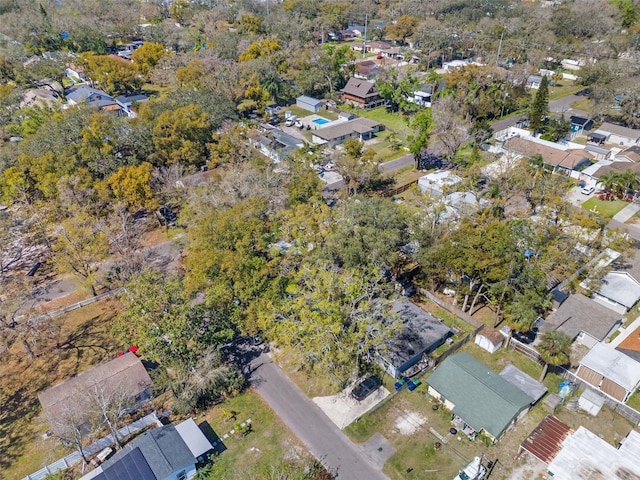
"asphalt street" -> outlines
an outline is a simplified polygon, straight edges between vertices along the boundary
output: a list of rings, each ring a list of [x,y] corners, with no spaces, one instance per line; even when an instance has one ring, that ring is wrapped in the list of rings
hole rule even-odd
[[[352,443],[335,425],[284,373],[271,359],[267,354],[263,353],[251,362],[250,380],[253,387],[270,406],[281,419],[304,444],[315,457],[332,473],[337,474],[337,478],[343,480],[378,480],[389,479],[374,464],[366,454],[363,448]]]

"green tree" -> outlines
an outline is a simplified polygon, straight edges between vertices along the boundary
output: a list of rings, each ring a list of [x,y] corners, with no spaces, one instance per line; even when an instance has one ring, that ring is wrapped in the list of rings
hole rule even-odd
[[[156,156],[161,164],[170,165],[176,163],[193,166],[203,164],[206,160],[206,141],[211,137],[212,127],[206,115],[198,105],[188,105],[183,107],[179,107],[172,111],[168,110],[164,112],[157,118],[153,131],[153,143],[156,149]]]
[[[560,366],[568,364],[570,359],[570,351],[572,340],[568,336],[561,332],[557,331],[549,331],[544,334],[540,343],[536,346],[541,358],[545,363],[539,382],[543,382],[550,364]]]
[[[392,23],[386,28],[386,34],[389,39],[394,40],[402,44],[406,43],[406,39],[414,34],[420,20],[416,17],[408,15],[401,15]]]
[[[131,58],[134,63],[136,69],[142,74],[147,75],[160,61],[166,52],[164,46],[160,44],[151,42],[146,42],[133,52]]]
[[[150,210],[156,209],[159,205],[157,200],[152,192],[151,185],[153,166],[147,162],[143,162],[136,166],[124,166],[108,178],[107,182],[116,199],[125,203],[130,210],[136,210],[142,208]]]
[[[536,93],[529,112],[530,128],[534,133],[538,133],[542,132],[545,118],[547,117],[549,109],[548,84],[547,76],[545,74],[542,79],[540,86]]]
[[[377,78],[376,85],[381,97],[388,101],[391,108],[395,111],[400,110],[405,113],[414,111],[418,109],[418,105],[407,100],[412,97],[414,93],[418,88],[418,84],[417,79],[413,77],[410,73],[401,76],[397,69],[392,68],[384,71],[382,78]]]
[[[377,163],[374,161],[375,153],[372,149],[363,150],[364,143],[356,138],[346,140],[343,144],[345,152],[336,159],[336,169],[343,177],[346,191],[348,196],[352,196],[360,191],[372,187],[380,177]]]
[[[433,123],[430,109],[425,109],[415,114],[411,119],[407,118],[407,122],[414,132],[413,134],[408,136],[407,139],[409,142],[409,150],[414,156],[415,168],[421,168],[422,151],[427,148],[430,140],[432,125]]]

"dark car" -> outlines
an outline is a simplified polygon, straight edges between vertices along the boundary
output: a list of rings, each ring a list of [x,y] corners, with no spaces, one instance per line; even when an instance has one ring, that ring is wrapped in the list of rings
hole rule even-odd
[[[538,328],[535,327],[530,330],[525,332],[518,332],[516,331],[512,332],[512,337],[524,344],[530,344],[534,342],[538,332]]]
[[[356,400],[360,401],[365,399],[382,385],[381,380],[377,377],[371,376],[361,382],[352,390],[351,395]]]

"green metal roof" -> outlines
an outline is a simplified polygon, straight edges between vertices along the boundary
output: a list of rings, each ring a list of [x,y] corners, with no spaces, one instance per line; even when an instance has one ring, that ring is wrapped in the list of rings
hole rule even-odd
[[[485,430],[495,438],[499,437],[510,424],[513,419],[534,400],[467,353],[463,352],[449,357],[440,365],[428,379],[427,383],[455,405],[453,412],[477,431]]]

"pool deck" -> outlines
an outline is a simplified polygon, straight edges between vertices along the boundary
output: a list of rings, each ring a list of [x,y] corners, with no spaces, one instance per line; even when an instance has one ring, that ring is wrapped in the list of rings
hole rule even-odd
[[[341,123],[343,123],[347,119],[330,120],[320,115],[314,114],[304,117],[298,119],[304,124],[305,128],[308,124],[311,130],[316,130]],[[318,119],[326,120],[327,123],[319,124],[313,122]]]

